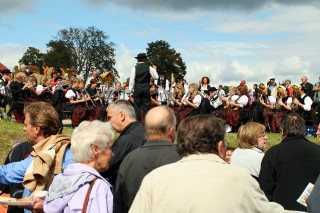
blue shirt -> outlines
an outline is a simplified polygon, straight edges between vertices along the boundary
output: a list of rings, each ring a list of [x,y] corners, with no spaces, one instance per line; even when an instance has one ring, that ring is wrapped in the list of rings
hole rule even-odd
[[[19,162],[15,162],[0,166],[0,181],[1,183],[9,185],[13,183],[22,183],[27,169],[33,161],[33,157],[31,155],[27,158]],[[62,164],[63,170],[67,168],[68,165],[74,162],[74,161],[71,154],[70,147],[68,146],[65,151]],[[24,189],[23,197],[27,197],[31,195],[32,192],[29,189],[25,188]],[[25,212],[29,212],[31,211],[25,210]]]

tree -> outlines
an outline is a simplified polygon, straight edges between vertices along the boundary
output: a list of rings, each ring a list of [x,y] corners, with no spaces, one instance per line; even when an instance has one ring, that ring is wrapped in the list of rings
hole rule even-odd
[[[73,63],[72,65],[71,54],[66,44],[62,41],[57,41],[51,40],[47,45],[48,48],[47,53],[44,57],[45,61],[45,64],[50,67],[56,67],[57,69],[60,67],[66,68],[70,68],[75,65]]]
[[[106,41],[110,38],[103,31],[99,30],[92,26],[86,29],[78,28],[74,28],[64,29],[59,31],[56,37],[57,41],[61,41],[67,48],[70,54],[71,58],[71,65],[77,68],[77,74],[83,72],[85,80],[88,76],[90,71],[94,69],[103,70],[107,69],[109,71],[116,77],[119,77],[117,70],[114,68],[115,62],[114,55],[115,49],[115,43]]]
[[[186,66],[181,57],[181,54],[176,52],[176,50],[170,47],[170,45],[166,42],[162,40],[158,41],[154,42],[148,43],[147,54],[149,59],[151,63],[156,65],[158,70],[160,70],[165,71],[165,75],[167,79],[170,79],[172,73],[176,76],[180,75],[185,76],[186,72]]]
[[[29,47],[22,57],[19,61],[19,63],[22,63],[28,65],[33,65],[38,67],[39,69],[40,70],[44,64],[44,54],[39,52],[41,51],[40,50],[33,47]]]

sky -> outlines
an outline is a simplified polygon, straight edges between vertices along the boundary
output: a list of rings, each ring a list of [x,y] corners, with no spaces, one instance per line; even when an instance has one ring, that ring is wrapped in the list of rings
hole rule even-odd
[[[316,0],[261,0],[257,1],[245,0],[156,0],[149,1],[135,0],[66,0],[62,1],[50,0],[0,0],[0,62],[10,69],[18,65],[18,61],[29,47],[35,47],[45,54],[47,49],[46,44],[56,36],[59,30],[72,27],[85,29],[90,26],[94,26],[109,36],[108,42],[114,42],[116,50],[116,68],[119,73],[121,83],[130,76],[131,69],[136,63],[135,56],[141,52],[146,52],[147,44],[160,40],[164,40],[180,54],[187,67],[187,73],[185,77],[188,83],[196,83],[204,76],[210,77],[210,86],[225,85],[238,85],[244,78],[250,87],[253,83],[266,83],[271,77],[275,77],[277,82],[281,83],[288,78],[294,83],[300,83],[300,77],[305,74],[312,84],[318,81],[320,62],[320,2]]]

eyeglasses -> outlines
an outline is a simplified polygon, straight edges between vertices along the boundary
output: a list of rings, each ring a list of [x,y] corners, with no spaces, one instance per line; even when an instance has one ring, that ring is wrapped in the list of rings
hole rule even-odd
[[[266,140],[267,139],[267,135],[263,134],[263,135],[258,138],[260,138]]]

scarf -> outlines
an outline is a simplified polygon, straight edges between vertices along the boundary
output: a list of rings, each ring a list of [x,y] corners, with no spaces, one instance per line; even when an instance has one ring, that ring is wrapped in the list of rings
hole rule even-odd
[[[30,155],[33,156],[33,160],[27,170],[23,182],[23,186],[31,191],[40,190],[48,190],[48,189],[52,182],[54,175],[62,173],[62,166],[64,154],[66,148],[70,143],[70,138],[64,135],[53,135],[40,142],[33,146],[33,150]]]

